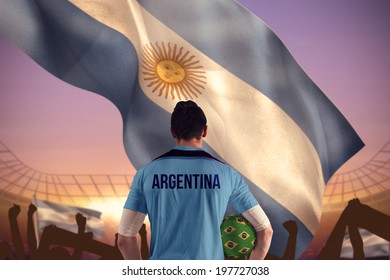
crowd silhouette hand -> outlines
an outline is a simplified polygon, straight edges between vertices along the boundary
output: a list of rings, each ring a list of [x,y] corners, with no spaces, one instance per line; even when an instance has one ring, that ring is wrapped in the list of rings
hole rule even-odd
[[[75,216],[78,227],[78,233],[80,234],[85,232],[86,227],[86,223],[87,219],[82,214],[78,213],[77,212],[76,216]]]
[[[290,221],[287,221],[283,223],[283,227],[287,230],[289,234],[297,235],[298,231],[297,223],[294,221],[292,220],[288,220]]]
[[[37,211],[37,207],[33,204],[30,204],[29,207],[28,212],[28,216],[30,217]]]
[[[348,201],[348,205],[351,207],[355,207],[360,205],[361,204],[359,199],[357,198],[353,198],[355,199],[352,199]]]
[[[87,221],[86,216],[85,218],[82,214],[78,213],[77,213],[75,217],[76,217],[76,221],[78,226],[81,227],[85,227],[86,223],[86,219]]]
[[[51,236],[55,236],[55,233],[57,226],[53,224],[51,224],[45,227],[45,231],[47,232],[47,235],[51,237]]]
[[[20,206],[15,204],[9,209],[9,219],[16,219],[19,214],[20,214],[21,210]]]

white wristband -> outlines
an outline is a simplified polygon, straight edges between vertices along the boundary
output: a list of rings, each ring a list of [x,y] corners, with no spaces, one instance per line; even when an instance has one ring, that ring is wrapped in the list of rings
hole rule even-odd
[[[121,220],[119,226],[118,233],[124,236],[131,237],[136,237],[140,229],[141,228],[146,216],[146,214],[124,208],[122,214]]]
[[[260,206],[261,205],[257,205],[242,213],[243,217],[248,220],[248,222],[252,225],[256,232],[262,231],[270,225],[270,222],[267,216],[263,210]]]

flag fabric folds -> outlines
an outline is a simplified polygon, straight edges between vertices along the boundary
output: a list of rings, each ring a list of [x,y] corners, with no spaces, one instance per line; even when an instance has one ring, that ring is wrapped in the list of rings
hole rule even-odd
[[[304,251],[315,233],[320,219],[323,188],[336,169],[363,147],[362,141],[344,117],[302,70],[276,35],[260,20],[234,1],[218,0],[181,1],[175,0],[90,0],[14,1],[0,0],[0,33],[14,42],[41,66],[64,81],[106,97],[117,107],[123,118],[124,145],[130,161],[138,168],[171,148],[174,144],[169,133],[170,113],[179,100],[193,99],[203,108],[208,118],[209,134],[206,140],[206,150],[218,158],[228,163],[242,174],[250,186],[251,190],[269,216],[274,229],[274,239],[269,252],[279,256],[283,254],[288,235],[282,224],[289,219],[298,223],[297,258]]]
[[[85,231],[88,232],[92,232],[95,238],[99,238],[100,239],[104,237],[104,226],[103,222],[100,218],[101,212],[91,209],[86,208],[63,205],[44,200],[35,199],[34,203],[37,208],[37,220],[38,228],[39,232],[43,232],[44,228],[50,225],[54,225],[58,227],[69,231],[74,233],[78,233],[78,227],[76,221],[76,216],[79,212],[87,219]]]

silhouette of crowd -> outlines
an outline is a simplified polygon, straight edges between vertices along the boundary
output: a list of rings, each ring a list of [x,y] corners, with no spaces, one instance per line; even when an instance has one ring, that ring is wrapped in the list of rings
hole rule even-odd
[[[27,219],[27,249],[24,247],[17,219],[21,211],[20,206],[16,204],[9,208],[8,215],[12,239],[13,247],[6,241],[0,241],[0,260],[14,259],[21,260],[27,259],[38,260],[47,260],[51,259],[56,260],[82,259],[83,254],[91,254],[96,256],[100,259],[104,259],[119,260],[123,258],[118,248],[117,237],[117,233],[115,236],[115,243],[113,246],[93,239],[93,232],[85,232],[86,226],[86,218],[79,213],[75,215],[75,221],[78,227],[78,232],[74,233],[52,225],[45,227],[38,242],[36,233],[34,227],[33,216],[37,209],[35,205],[30,204],[28,208]],[[341,252],[345,231],[348,229],[354,254],[353,259],[365,259],[363,247],[364,245],[358,229],[363,228],[390,242],[390,216],[384,214],[362,203],[357,199],[352,199],[342,213],[328,239],[325,245],[317,256],[317,259],[339,259]],[[285,250],[283,256],[276,256],[268,253],[266,259],[270,260],[282,259],[287,260],[295,258],[298,230],[296,221],[286,221],[283,225],[288,233],[288,238]],[[141,253],[143,259],[149,259],[149,248],[148,248],[146,227],[144,223],[139,232],[141,239]]]
[[[340,258],[343,240],[346,230],[348,229],[353,250],[353,259],[365,259],[364,244],[358,229],[361,228],[365,229],[378,236],[390,242],[390,216],[387,215],[360,202],[359,199],[356,198],[349,201],[347,206],[341,214],[325,245],[317,256],[317,259],[335,260]]]
[[[27,250],[25,251],[17,219],[21,211],[20,205],[14,205],[8,210],[8,215],[14,251],[11,248],[10,244],[6,241],[0,242],[0,260],[13,259],[22,260],[26,259],[39,260],[68,260],[72,259],[77,260],[82,258],[83,253],[95,255],[100,259],[123,259],[117,244],[117,234],[115,240],[115,245],[113,246],[94,240],[92,232],[85,232],[86,224],[86,218],[79,213],[75,215],[75,221],[78,227],[78,232],[74,233],[52,225],[45,227],[39,241],[37,240],[33,222],[33,215],[37,210],[36,205],[30,204],[27,215]],[[142,240],[142,243],[147,245],[146,240],[146,229],[140,232]],[[142,255],[147,259],[148,255]]]

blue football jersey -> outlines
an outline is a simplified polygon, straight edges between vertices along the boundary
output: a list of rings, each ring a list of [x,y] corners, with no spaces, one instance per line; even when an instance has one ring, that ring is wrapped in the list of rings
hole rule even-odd
[[[201,149],[192,147],[177,146],[172,150],[146,165],[137,172],[132,183],[131,189],[124,207],[131,210],[146,213],[149,217],[151,228],[151,234],[150,259],[223,259],[224,255],[220,231],[220,225],[224,217],[229,202],[237,212],[241,213],[257,205],[257,201],[249,190],[248,186],[239,173],[228,165],[219,161]]]

